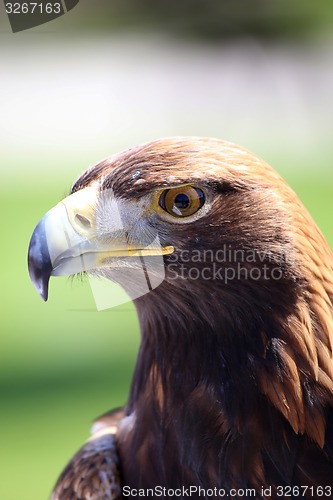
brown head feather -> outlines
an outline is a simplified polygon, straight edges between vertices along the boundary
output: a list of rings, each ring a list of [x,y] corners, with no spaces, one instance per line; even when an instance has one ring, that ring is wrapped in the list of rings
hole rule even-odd
[[[170,138],[136,147],[102,161],[83,174],[73,185],[73,193],[99,179],[102,190],[112,188],[116,197],[127,199],[144,196],[155,189],[190,183],[202,186],[212,194],[211,209],[197,220],[187,224],[174,224],[160,220],[154,222],[163,245],[173,245],[176,253],[165,257],[166,277],[159,287],[136,301],[142,332],[142,342],[127,410],[133,420],[129,428],[124,427],[119,436],[120,456],[125,483],[136,487],[163,484],[170,487],[193,484],[230,487],[288,484],[332,484],[333,438],[332,408],[333,398],[333,311],[333,256],[324,238],[294,192],[265,162],[238,146],[214,139],[186,138]],[[253,261],[228,257],[223,265],[235,269],[241,263],[242,269],[237,279],[227,282],[219,278],[208,281],[172,276],[170,264],[189,266],[182,252],[218,250],[223,247],[253,254]],[[265,264],[270,272],[280,270],[278,279],[245,278],[253,268]],[[200,273],[205,265],[213,267],[213,262],[190,262]],[[315,463],[309,460],[309,454],[314,457]]]

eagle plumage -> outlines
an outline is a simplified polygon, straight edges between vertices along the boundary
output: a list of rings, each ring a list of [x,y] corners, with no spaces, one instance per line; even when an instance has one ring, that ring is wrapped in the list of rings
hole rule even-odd
[[[36,228],[29,247],[30,274],[40,294],[46,299],[50,275],[85,271],[115,280],[128,289],[135,285],[136,272],[131,251],[142,252],[151,244],[152,234],[157,234],[162,250],[165,274],[161,285],[134,300],[139,318],[142,338],[129,398],[122,417],[119,413],[113,424],[101,423],[97,433],[70,462],[58,482],[52,499],[82,498],[87,499],[117,498],[121,493],[120,483],[134,489],[161,486],[171,488],[196,487],[233,489],[254,488],[256,498],[266,498],[263,488],[272,488],[270,498],[280,498],[278,487],[303,487],[303,498],[316,498],[315,488],[326,488],[326,497],[333,497],[333,255],[322,234],[296,195],[283,179],[263,161],[243,148],[220,140],[201,138],[169,138],[138,146],[104,160],[83,173],[74,184],[70,196]],[[74,253],[57,247],[55,255],[51,256],[52,222],[60,215],[67,230],[82,238]],[[121,207],[124,228],[112,237],[112,210],[105,199],[109,192]],[[89,255],[89,267],[80,268],[79,257]],[[85,483],[79,494],[72,486]],[[97,222],[103,228],[102,235],[95,230]],[[107,481],[116,487],[106,493]],[[48,238],[44,235],[46,226],[51,228]]]

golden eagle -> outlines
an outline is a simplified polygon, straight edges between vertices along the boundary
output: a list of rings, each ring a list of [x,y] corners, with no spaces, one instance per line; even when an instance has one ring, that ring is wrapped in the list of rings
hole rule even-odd
[[[325,239],[296,195],[280,176],[263,161],[241,147],[217,139],[180,137],[153,141],[107,158],[83,173],[72,187],[71,195],[46,214],[34,230],[29,249],[30,276],[40,295],[47,300],[49,276],[86,272],[117,281],[129,291],[135,286],[144,262],[163,258],[164,280],[144,294],[137,293],[134,301],[139,317],[142,338],[129,398],[125,408],[102,417],[97,423],[96,432],[74,457],[60,476],[52,499],[100,499],[142,496],[171,496],[171,489],[179,498],[221,496],[243,498],[246,491],[254,498],[301,497],[306,498],[333,497],[333,255]]]

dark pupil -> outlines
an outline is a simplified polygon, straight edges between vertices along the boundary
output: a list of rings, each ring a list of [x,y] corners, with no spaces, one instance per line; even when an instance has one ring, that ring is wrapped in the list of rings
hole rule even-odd
[[[185,194],[183,193],[179,193],[175,198],[174,205],[179,209],[186,209],[190,205],[190,201],[189,197]]]

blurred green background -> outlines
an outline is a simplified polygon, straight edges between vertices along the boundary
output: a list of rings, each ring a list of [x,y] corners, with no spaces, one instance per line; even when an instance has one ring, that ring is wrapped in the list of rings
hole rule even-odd
[[[26,263],[27,248],[33,229],[44,213],[68,193],[71,185],[80,172],[101,158],[137,143],[168,135],[202,135],[223,138],[243,145],[263,157],[282,174],[297,192],[332,245],[333,241],[332,212],[333,205],[332,132],[333,103],[332,10],[328,2],[280,2],[252,1],[168,2],[158,10],[152,1],[82,1],[66,16],[34,29],[13,35],[4,15],[0,21],[0,63],[2,70],[0,85],[0,165],[1,173],[0,196],[2,220],[1,343],[0,383],[1,393],[0,460],[0,500],[43,500],[47,498],[58,475],[69,458],[87,438],[92,419],[110,408],[125,404],[139,341],[139,331],[135,311],[131,303],[97,313],[88,282],[55,277],[51,282],[49,301],[45,304],[38,296],[29,280]]]

